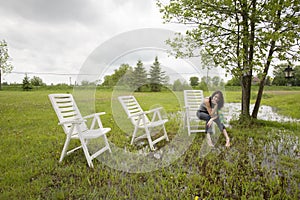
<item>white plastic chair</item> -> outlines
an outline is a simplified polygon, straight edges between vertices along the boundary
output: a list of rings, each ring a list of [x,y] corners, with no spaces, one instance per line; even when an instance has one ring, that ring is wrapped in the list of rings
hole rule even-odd
[[[147,138],[151,150],[155,150],[154,145],[159,142],[165,139],[169,142],[169,140],[164,124],[169,120],[167,119],[163,119],[161,115],[160,111],[162,107],[157,108],[149,110],[150,111],[143,111],[139,104],[135,98],[134,96],[119,96],[118,99],[126,113],[131,122],[134,126],[134,131],[132,136],[131,145],[133,144],[134,140],[138,140],[143,138]],[[152,139],[151,130],[155,128],[156,127],[161,127],[164,133],[164,134],[153,141]],[[136,136],[138,129],[144,129],[145,133],[137,138]],[[151,122],[149,119],[147,115],[152,113],[152,117]]]
[[[203,102],[204,98],[203,91],[201,90],[184,90],[184,94],[185,112],[185,126],[187,127],[188,131],[188,135],[191,135],[191,133],[204,132],[205,132],[205,122],[199,119],[196,114],[198,109],[200,108],[200,104]]]
[[[77,106],[73,97],[71,94],[50,94],[49,97],[56,114],[59,120],[59,125],[61,125],[66,135],[66,139],[64,145],[59,162],[63,162],[62,161],[64,157],[81,148],[83,149],[86,159],[88,163],[89,167],[93,167],[92,160],[107,150],[111,153],[111,150],[106,135],[112,128],[104,128],[102,124],[100,119],[100,115],[106,114],[104,112],[92,114],[85,117],[82,117]],[[103,136],[104,142],[104,146],[91,155],[87,147],[89,140],[95,139]],[[77,139],[81,141],[81,145],[68,151],[69,142],[73,139]],[[91,126],[88,128],[85,120],[90,118],[92,118]]]

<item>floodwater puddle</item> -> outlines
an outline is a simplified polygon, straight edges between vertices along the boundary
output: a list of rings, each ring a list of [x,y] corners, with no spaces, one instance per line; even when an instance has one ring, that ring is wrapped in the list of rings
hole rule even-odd
[[[278,130],[277,133],[274,133],[275,135],[274,139],[270,140],[261,140],[257,141],[256,148],[252,151],[248,151],[249,162],[250,161],[253,165],[256,160],[256,156],[258,153],[261,157],[261,166],[264,167],[270,168],[274,167],[281,157],[284,156],[288,157],[292,159],[300,159],[300,144],[299,137],[297,136],[284,133],[284,130]],[[253,138],[248,139],[249,143],[248,144],[250,148],[254,146],[253,143]],[[255,151],[259,151],[260,152],[255,152]]]
[[[293,119],[293,118],[281,115],[279,115],[276,111],[276,109],[270,106],[262,105],[259,110],[257,118],[263,120],[271,121],[284,122],[300,122],[300,119]],[[241,104],[239,103],[226,103],[222,109],[222,112],[224,116],[225,123],[229,124],[228,123],[232,120],[234,120],[238,119],[239,116],[241,111]],[[254,107],[254,104],[251,104],[250,107],[250,111],[251,113]]]

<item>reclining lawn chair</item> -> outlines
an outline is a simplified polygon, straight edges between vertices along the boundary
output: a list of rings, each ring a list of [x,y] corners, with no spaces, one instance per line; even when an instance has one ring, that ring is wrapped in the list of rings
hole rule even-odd
[[[204,100],[203,91],[201,90],[184,90],[184,94],[185,112],[185,126],[187,127],[188,131],[188,135],[192,134],[190,133],[205,132],[205,122],[199,119],[196,114],[198,109],[199,109],[200,105],[203,101]]]
[[[155,150],[154,145],[159,142],[165,139],[169,142],[169,140],[164,124],[169,120],[167,119],[162,119],[162,117],[160,111],[163,107],[153,109],[149,111],[144,112],[137,101],[134,96],[119,96],[118,99],[126,113],[131,122],[134,126],[134,131],[132,136],[131,145],[133,144],[134,140],[138,140],[143,138],[147,138],[151,150]],[[157,138],[153,141],[151,133],[152,134],[151,130],[157,127],[161,127],[164,133],[163,135]],[[144,129],[145,133],[137,138],[136,136],[138,129]],[[153,114],[151,121],[149,119],[147,115],[149,114]]]
[[[66,135],[66,138],[59,162],[61,162],[65,156],[70,154],[76,150],[82,148],[89,166],[89,167],[93,167],[92,160],[107,150],[111,153],[111,151],[106,135],[111,129],[109,128],[103,128],[101,121],[99,116],[105,114],[104,112],[98,113],[93,114],[85,117],[82,117],[72,95],[70,94],[50,94],[49,98],[59,120],[59,125],[61,125]],[[95,139],[101,137],[102,137],[104,141],[103,147],[91,155],[87,147],[89,140]],[[71,139],[79,139],[82,145],[68,151],[68,147]],[[90,128],[87,128],[86,119],[92,118],[92,122]]]

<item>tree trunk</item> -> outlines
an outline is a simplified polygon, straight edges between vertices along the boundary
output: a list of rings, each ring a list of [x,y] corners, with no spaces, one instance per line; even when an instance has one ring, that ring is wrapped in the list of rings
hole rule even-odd
[[[251,87],[251,85],[252,75],[244,75],[242,78],[242,101],[241,110],[241,114],[243,118],[250,118],[250,113],[249,109],[250,105]]]
[[[243,73],[241,78],[242,92],[242,98],[241,113],[240,120],[242,121],[246,120],[250,118],[250,110],[249,112],[250,103],[251,89],[252,73],[251,54],[250,56],[251,52],[249,52],[249,46],[253,43],[249,42],[251,35],[249,31],[249,12],[248,8],[247,1],[242,1],[242,12],[241,10],[242,20],[241,24],[242,26],[242,39],[241,37],[243,53],[242,56],[243,61],[242,62],[242,73]]]
[[[254,107],[252,114],[252,118],[257,118],[258,113],[261,101],[264,88],[265,76],[267,75],[264,75],[260,83],[259,88],[257,95],[256,101]]]
[[[265,79],[267,75],[272,58],[275,48],[275,40],[271,40],[270,44],[270,48],[269,53],[267,58],[267,62],[264,69],[263,78],[260,83],[259,91],[258,92],[257,97],[254,108],[252,113],[252,117],[255,118],[257,118],[258,112],[260,105],[262,97],[264,87]],[[275,28],[275,34],[279,29],[280,31],[281,24],[282,26],[280,19],[281,14],[281,10],[280,8],[277,12],[277,20],[278,18]],[[283,2],[283,0],[281,0],[280,3],[281,5]]]
[[[268,73],[269,67],[271,63],[272,57],[275,47],[275,41],[271,41],[271,45],[268,56],[267,62],[264,69],[262,80],[260,82],[259,89],[258,91],[256,100],[254,108],[252,114],[252,118],[257,118],[258,113],[262,97],[265,83],[265,80]]]

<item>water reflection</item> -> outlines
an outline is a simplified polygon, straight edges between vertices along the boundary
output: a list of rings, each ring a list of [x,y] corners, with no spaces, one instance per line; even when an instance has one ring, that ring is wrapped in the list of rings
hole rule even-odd
[[[259,110],[257,119],[258,118],[259,119],[270,121],[287,122],[300,122],[300,119],[294,119],[290,117],[285,116],[277,114],[274,108],[270,106],[262,105]],[[239,103],[226,103],[223,108],[222,111],[224,118],[226,124],[229,124],[230,120],[237,120],[240,114],[241,110],[241,104]],[[250,106],[250,111],[251,113],[254,107],[254,104],[253,104],[251,105]]]

